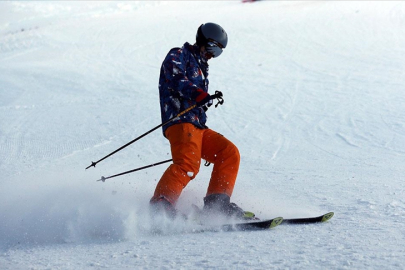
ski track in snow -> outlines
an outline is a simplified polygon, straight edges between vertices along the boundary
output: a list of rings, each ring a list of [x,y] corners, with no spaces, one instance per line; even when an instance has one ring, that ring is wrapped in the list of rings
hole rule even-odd
[[[0,2],[0,39],[0,269],[369,269],[402,269],[405,263],[404,248],[405,197],[403,167],[405,159],[405,98],[403,92],[405,81],[405,6],[404,2],[374,1],[261,1],[243,4],[238,1],[200,2],[141,1],[137,2]],[[280,226],[268,232],[186,233],[190,225],[179,222],[169,225],[164,235],[151,234],[147,209],[148,201],[166,165],[97,183],[99,178],[171,158],[169,145],[158,130],[87,171],[85,167],[160,123],[157,81],[161,62],[170,48],[192,41],[198,24],[209,21],[220,23],[228,32],[230,42],[221,57],[210,61],[210,91],[222,90],[225,100],[224,105],[208,111],[209,126],[233,141],[239,148],[242,158],[240,171],[232,200],[263,218],[316,216],[329,211],[336,213],[329,223],[304,226]],[[177,207],[183,212],[190,212],[192,203],[201,206],[212,168],[201,167],[200,175],[185,189]]]

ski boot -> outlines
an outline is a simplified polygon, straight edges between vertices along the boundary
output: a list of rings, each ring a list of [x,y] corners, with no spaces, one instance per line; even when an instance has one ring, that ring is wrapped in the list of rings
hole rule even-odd
[[[221,215],[231,219],[242,220],[257,220],[254,213],[250,212],[244,210],[234,203],[230,203],[230,197],[225,194],[211,194],[204,198],[204,206],[202,212],[206,215]]]
[[[164,216],[172,220],[174,220],[175,219],[177,215],[177,211],[171,203],[163,197],[158,197],[160,198],[152,198],[150,201],[150,211],[152,218],[156,217],[157,216]]]

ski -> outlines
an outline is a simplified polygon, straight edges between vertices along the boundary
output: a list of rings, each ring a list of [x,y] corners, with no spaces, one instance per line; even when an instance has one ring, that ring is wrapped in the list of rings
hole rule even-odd
[[[315,217],[297,218],[293,218],[285,219],[281,217],[265,220],[261,220],[254,215],[253,213],[249,212],[245,212],[245,215],[252,219],[244,221],[213,226],[206,226],[205,228],[193,230],[195,232],[204,232],[209,231],[213,232],[224,231],[248,231],[267,230],[275,227],[279,225],[287,225],[320,223],[325,222],[329,220],[334,216],[334,212],[330,212],[320,216]],[[192,205],[196,213],[200,215],[202,211],[198,206]]]
[[[282,223],[283,224],[305,224],[318,223],[325,222],[329,220],[334,216],[334,212],[330,212],[323,215],[316,217],[298,218],[284,219]]]
[[[279,225],[283,222],[283,217],[278,217],[271,219],[265,220],[261,220],[255,217],[254,213],[246,211],[245,212],[246,221],[239,221],[235,223],[224,224],[216,226],[212,226],[201,230],[204,231],[246,231],[261,230],[265,230],[273,228]],[[192,206],[197,214],[201,215],[202,210],[197,206],[193,204]]]
[[[280,225],[288,225],[309,224],[320,223],[325,222],[329,220],[334,216],[334,212],[330,212],[323,215],[315,217],[297,218],[284,219],[281,217],[265,220],[254,220],[243,222],[231,223],[219,225],[206,225],[200,224],[201,227],[192,229],[186,231],[190,233],[216,232],[221,232],[244,231],[253,231],[268,230]]]
[[[282,217],[278,217],[272,219],[261,221],[246,222],[233,224],[227,224],[221,225],[221,230],[224,231],[244,231],[261,230],[265,230],[273,228],[283,223],[283,219]]]
[[[278,218],[268,219],[268,220],[244,222],[232,224],[225,224],[217,226],[213,226],[208,228],[204,228],[203,231],[222,231],[226,232],[237,231],[251,231],[266,230],[271,229],[279,225],[283,222],[283,218],[281,217],[276,217]]]
[[[231,224],[226,224],[221,226],[221,231],[241,231],[264,230],[273,228],[279,225],[298,224],[303,224],[320,223],[325,222],[329,220],[334,216],[334,212],[330,212],[323,215],[315,217],[300,218],[296,218],[284,219],[280,217],[268,220],[260,221],[253,221],[241,223]]]

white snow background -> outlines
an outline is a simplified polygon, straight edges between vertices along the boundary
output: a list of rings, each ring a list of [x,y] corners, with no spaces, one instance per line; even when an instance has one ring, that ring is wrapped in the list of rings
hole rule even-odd
[[[405,139],[405,2],[368,1],[264,1],[243,4],[239,1],[83,2],[19,2],[1,1],[0,6],[0,269],[399,269],[403,269],[405,262],[405,193],[404,189]],[[158,80],[161,63],[170,48],[194,41],[197,27],[204,22],[215,22],[223,26],[229,36],[228,46],[220,57],[210,60],[210,91],[221,90],[226,103],[208,111],[208,126],[226,136],[238,146],[242,156],[240,170],[232,201],[264,218],[316,216],[333,210],[336,217],[324,224],[297,226],[280,226],[270,231],[183,233],[181,222],[174,223],[164,236],[150,234],[146,208],[155,186],[168,164],[100,182],[100,178],[171,158],[169,144],[158,130],[88,170],[87,166],[160,123]],[[200,173],[185,189],[177,207],[186,214],[194,203],[201,206],[212,168],[202,166]]]

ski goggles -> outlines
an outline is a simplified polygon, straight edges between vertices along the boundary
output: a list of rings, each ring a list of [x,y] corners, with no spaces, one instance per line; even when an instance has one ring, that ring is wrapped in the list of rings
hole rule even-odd
[[[205,47],[206,47],[206,51],[214,57],[214,58],[219,56],[223,51],[223,46],[217,42],[213,41],[208,41]]]

